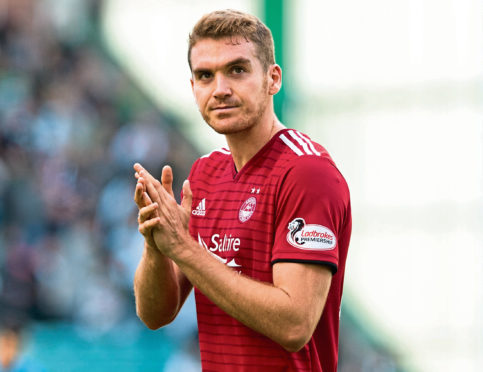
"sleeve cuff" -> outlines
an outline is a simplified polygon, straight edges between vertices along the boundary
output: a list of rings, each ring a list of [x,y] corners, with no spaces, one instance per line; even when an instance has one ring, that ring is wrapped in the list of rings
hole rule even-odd
[[[334,276],[336,273],[338,269],[337,265],[332,262],[328,261],[317,260],[297,259],[276,259],[271,262],[271,265],[274,265],[275,263],[284,262],[302,263],[311,264],[318,264],[328,266]]]

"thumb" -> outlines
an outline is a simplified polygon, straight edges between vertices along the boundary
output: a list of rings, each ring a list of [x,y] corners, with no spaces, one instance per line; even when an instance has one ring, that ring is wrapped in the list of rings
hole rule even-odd
[[[189,180],[185,180],[183,184],[182,190],[183,192],[183,198],[181,202],[181,207],[182,205],[183,209],[189,213],[191,212],[192,198],[192,192],[190,186]]]
[[[162,168],[161,182],[163,186],[170,196],[171,195],[174,200],[174,195],[172,187],[173,181],[173,175],[172,168],[167,165]]]

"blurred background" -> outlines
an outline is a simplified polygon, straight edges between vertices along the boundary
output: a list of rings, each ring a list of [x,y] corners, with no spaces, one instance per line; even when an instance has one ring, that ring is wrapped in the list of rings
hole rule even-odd
[[[284,70],[284,88],[276,97],[276,112],[286,125],[304,131],[328,149],[351,188],[354,227],[347,267],[342,313],[339,372],[483,371],[483,114],[483,0],[344,0],[336,2],[313,0],[206,0],[202,2],[178,0],[0,0],[0,369],[9,360],[24,371],[200,371],[193,298],[189,299],[178,319],[172,325],[154,332],[144,327],[135,315],[132,281],[142,250],[142,237],[137,231],[132,164],[138,160],[156,175],[165,163],[173,166],[177,195],[194,159],[223,143],[223,138],[210,131],[200,117],[191,94],[186,56],[188,32],[200,16],[215,9],[232,8],[257,14],[274,32],[277,60]]]

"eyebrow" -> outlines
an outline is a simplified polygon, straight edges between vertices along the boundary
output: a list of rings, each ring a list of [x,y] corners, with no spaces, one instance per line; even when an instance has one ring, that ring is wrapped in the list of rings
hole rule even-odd
[[[227,63],[226,66],[228,67],[239,64],[251,64],[250,60],[245,58],[243,58],[241,57]]]
[[[251,63],[251,61],[250,60],[246,58],[240,57],[226,63],[223,67],[230,67],[236,65],[250,65]],[[202,68],[193,69],[193,74],[196,74],[204,72],[210,72],[211,70],[212,69],[200,67]]]

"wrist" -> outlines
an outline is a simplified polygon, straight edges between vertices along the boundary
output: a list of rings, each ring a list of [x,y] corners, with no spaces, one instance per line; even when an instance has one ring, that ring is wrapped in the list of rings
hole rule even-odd
[[[164,256],[162,252],[160,252],[160,251],[154,243],[151,243],[146,240],[145,239],[144,246],[144,255],[150,257],[154,258],[158,258]]]
[[[204,249],[193,239],[189,233],[187,234],[179,235],[177,244],[178,248],[175,250],[176,254],[171,258],[180,265],[192,265],[193,261],[197,261],[201,258],[200,255],[204,253]]]

